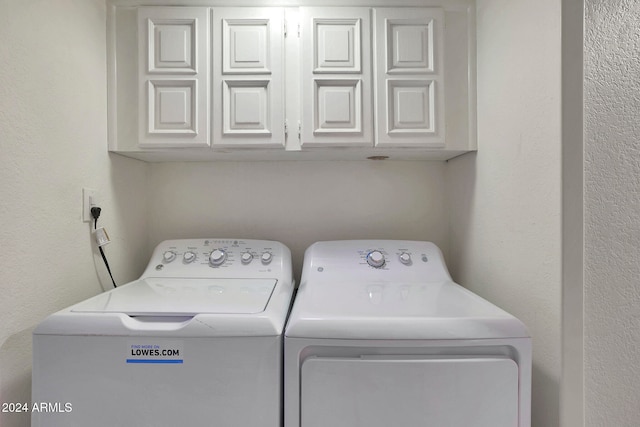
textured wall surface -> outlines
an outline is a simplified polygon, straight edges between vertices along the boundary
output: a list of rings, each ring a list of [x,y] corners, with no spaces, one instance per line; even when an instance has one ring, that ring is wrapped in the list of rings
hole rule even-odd
[[[479,0],[477,4],[478,66],[478,153],[461,156],[449,162],[447,172],[447,196],[450,200],[449,212],[451,224],[450,267],[455,280],[518,317],[526,324],[533,338],[533,374],[532,427],[555,427],[559,425],[559,387],[561,368],[561,184],[560,67],[561,53],[560,0],[537,1]]]
[[[102,261],[95,253],[90,240],[90,224],[81,221],[81,189],[86,186],[98,190],[105,205],[100,224],[106,227],[113,241],[106,249],[117,281],[121,283],[139,275],[147,257],[144,215],[146,211],[145,194],[147,169],[145,164],[117,156],[110,157],[106,151],[106,71],[105,8],[103,0],[81,1],[5,0],[0,3],[0,217],[0,243],[3,253],[0,275],[0,402],[30,402],[31,333],[34,326],[48,314],[101,291],[100,278],[105,279]],[[0,413],[0,427],[30,426],[29,415]]]
[[[324,240],[369,238],[432,240],[447,254],[448,233],[444,192],[444,172],[446,165],[440,162],[347,161],[327,162],[271,162],[163,163],[151,165],[149,201],[151,222],[149,244],[154,245],[165,239],[184,237],[238,237],[280,240],[291,249],[298,279],[305,249],[315,241]]]
[[[585,80],[584,85],[585,107],[585,213],[585,326],[585,420],[588,427],[637,427],[640,422],[640,407],[637,400],[640,395],[640,333],[640,2],[633,0],[586,0],[585,5]]]

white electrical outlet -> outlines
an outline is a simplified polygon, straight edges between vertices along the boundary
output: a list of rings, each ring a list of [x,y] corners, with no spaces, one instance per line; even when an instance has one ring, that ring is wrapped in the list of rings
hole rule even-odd
[[[91,214],[91,207],[99,206],[98,199],[98,195],[96,190],[88,188],[83,188],[82,191],[83,203],[82,207],[83,211],[82,217],[84,222],[92,222],[93,218]]]

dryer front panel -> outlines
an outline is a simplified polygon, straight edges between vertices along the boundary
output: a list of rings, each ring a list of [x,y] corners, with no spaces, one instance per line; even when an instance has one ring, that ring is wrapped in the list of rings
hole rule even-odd
[[[305,360],[301,369],[301,393],[300,406],[302,427],[420,427],[470,427],[518,427],[518,366],[512,359],[497,357],[433,356],[364,356],[357,358],[323,357],[311,357]]]

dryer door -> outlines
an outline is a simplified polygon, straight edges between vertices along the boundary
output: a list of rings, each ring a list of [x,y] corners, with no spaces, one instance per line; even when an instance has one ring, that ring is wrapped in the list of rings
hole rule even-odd
[[[312,357],[304,361],[301,374],[301,427],[308,427],[486,427],[518,427],[518,366],[513,360],[498,357],[480,358],[457,356],[440,356],[436,358],[403,356],[376,356],[356,358],[336,358]]]

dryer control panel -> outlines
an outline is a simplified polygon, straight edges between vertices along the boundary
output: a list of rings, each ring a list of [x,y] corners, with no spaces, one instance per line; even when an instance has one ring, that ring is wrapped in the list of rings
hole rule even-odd
[[[143,276],[192,278],[203,277],[245,278],[252,277],[275,277],[291,270],[290,250],[281,243],[276,241],[241,239],[204,239],[191,239],[169,240],[160,243],[155,249],[148,266]]]
[[[347,279],[352,282],[391,281],[395,282],[410,281],[440,281],[451,280],[440,249],[432,242],[388,240],[350,240],[348,241],[338,241],[318,242],[310,246],[306,251],[302,282],[311,276],[315,280],[343,281]]]

